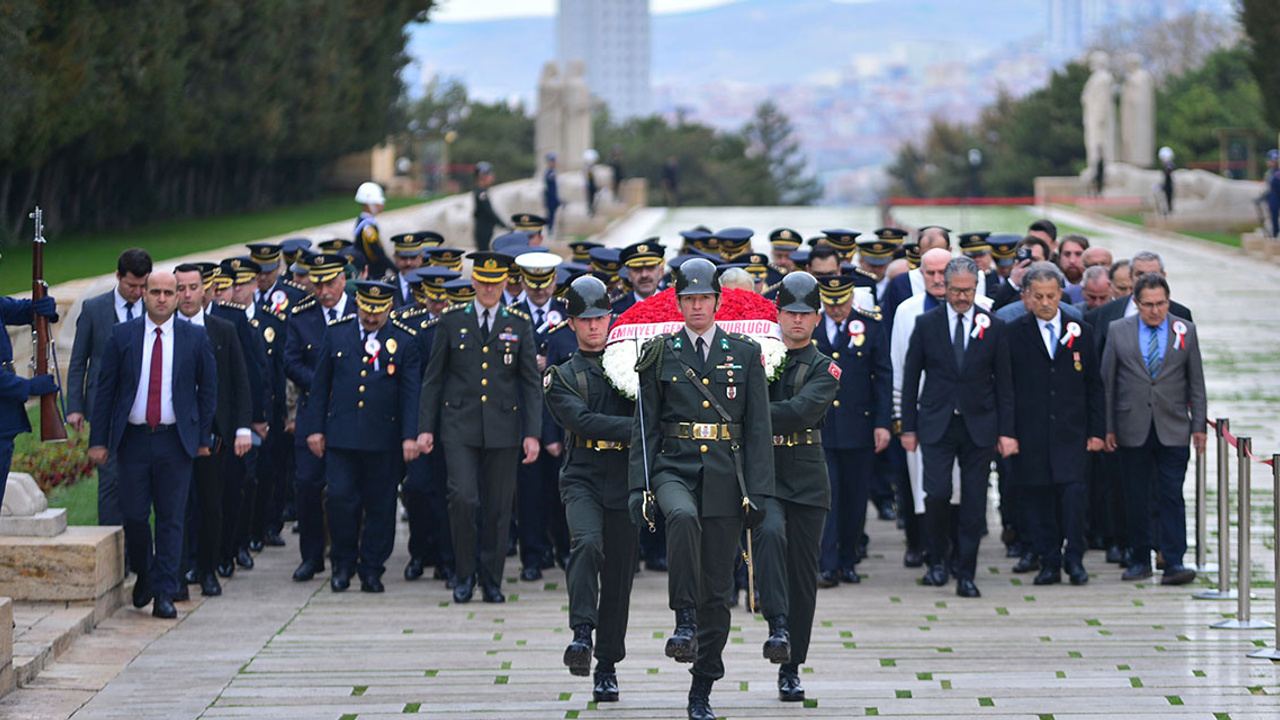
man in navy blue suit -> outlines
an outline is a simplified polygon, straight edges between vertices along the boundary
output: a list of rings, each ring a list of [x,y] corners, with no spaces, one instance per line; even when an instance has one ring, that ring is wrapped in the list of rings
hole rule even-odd
[[[195,457],[207,457],[219,441],[212,432],[217,388],[216,364],[209,338],[201,328],[173,317],[177,306],[176,277],[171,273],[151,273],[143,295],[146,315],[115,326],[104,351],[91,422],[89,458],[100,465],[114,453],[119,455],[120,502],[131,565],[139,575],[133,593],[134,606],[141,608],[155,599],[152,615],[163,618],[177,617],[173,601],[179,590],[178,568],[182,547],[184,517]],[[154,555],[149,521],[153,505],[156,517]]]

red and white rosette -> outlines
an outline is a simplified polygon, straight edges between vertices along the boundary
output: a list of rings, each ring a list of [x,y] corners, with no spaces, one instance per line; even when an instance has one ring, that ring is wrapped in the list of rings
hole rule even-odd
[[[975,327],[971,334],[972,337],[980,340],[984,338],[985,330],[991,325],[990,317],[982,313],[975,313],[974,322]]]
[[[1076,322],[1072,321],[1067,324],[1065,330],[1061,343],[1068,348],[1073,348],[1074,340],[1082,334],[1082,327]]]
[[[647,340],[658,335],[680,331],[684,328],[683,317],[678,309],[674,288],[669,288],[633,306],[618,317],[610,331],[602,360],[603,371],[613,386],[627,397],[634,400],[638,391],[639,381],[635,366],[641,346]],[[747,335],[761,345],[766,375],[772,380],[781,369],[786,359],[786,349],[781,340],[781,329],[776,320],[776,307],[770,301],[755,293],[734,288],[723,288],[721,306],[716,315],[716,324],[727,332]]]
[[[1172,328],[1175,336],[1176,348],[1184,350],[1186,349],[1185,338],[1189,328],[1187,326],[1182,320],[1178,320],[1173,323]]]

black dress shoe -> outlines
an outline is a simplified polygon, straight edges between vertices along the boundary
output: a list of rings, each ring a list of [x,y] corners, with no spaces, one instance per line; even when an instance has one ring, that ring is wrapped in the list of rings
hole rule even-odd
[[[1011,558],[1018,558],[1022,556],[1023,552],[1021,546],[1015,542],[1016,543],[1011,544],[1006,547],[1006,557]]]
[[[1182,566],[1167,566],[1163,572],[1160,583],[1162,585],[1180,585],[1187,584],[1194,581],[1197,575],[1195,570]]]
[[[222,593],[222,588],[214,572],[203,573],[200,579],[201,590],[201,594],[207,597],[220,596]]]
[[[243,548],[238,551],[235,559],[237,564],[248,571],[254,568],[255,563],[252,556],[249,552],[247,548]]]
[[[1106,549],[1105,560],[1107,563],[1118,564],[1123,561],[1124,555],[1120,547],[1116,545],[1111,545]]]
[[[958,578],[957,583],[956,594],[961,597],[970,598],[976,598],[980,597],[980,593],[973,580],[966,578]]]
[[[619,691],[616,672],[612,663],[597,662],[597,669],[594,676],[593,700],[597,702],[617,702],[619,698]]]
[[[1025,552],[1012,569],[1012,573],[1021,574],[1028,573],[1040,569],[1040,563],[1038,558],[1033,552]]]
[[[926,572],[922,579],[922,584],[928,586],[941,587],[947,585],[949,581],[949,574],[943,565],[934,565]]]
[[[848,568],[840,571],[840,578],[842,583],[856,584],[860,583],[860,576],[854,568]]]
[[[324,561],[304,560],[297,568],[294,572],[292,578],[294,581],[303,582],[312,580],[317,573],[324,570]]]
[[[198,570],[193,567],[185,572],[183,577],[185,584],[195,584],[199,582]]]
[[[466,603],[471,601],[475,585],[475,576],[464,578],[457,578],[455,587],[453,589],[453,596],[454,602],[461,603]]]
[[[360,591],[370,593],[381,593],[385,592],[385,587],[380,578],[376,577],[370,577],[366,578],[361,578],[361,584]]]
[[[696,612],[693,608],[675,610],[677,626],[666,642],[665,651],[666,656],[682,663],[693,663],[698,649]]]
[[[233,576],[235,571],[235,563],[233,559],[219,564],[216,568],[217,574],[223,578],[229,578]]]
[[[482,583],[482,598],[485,603],[505,603],[505,597],[497,584],[487,583]]]
[[[140,572],[136,579],[132,594],[132,601],[135,608],[141,608],[152,602],[153,596],[149,573],[145,572]]]
[[[1072,585],[1082,585],[1087,583],[1089,579],[1088,574],[1081,563],[1067,563],[1064,568],[1067,575]]]
[[[286,543],[282,536],[278,533],[268,533],[263,542],[264,546],[277,547],[283,547]]]
[[[172,600],[165,596],[160,595],[155,597],[153,605],[152,615],[157,618],[168,619],[176,618],[177,613]]]
[[[821,571],[817,583],[817,587],[822,588],[832,588],[838,586],[840,581],[838,571]]]
[[[593,649],[592,634],[593,627],[589,624],[584,623],[573,626],[574,637],[571,642],[566,648],[563,655],[563,661],[572,675],[585,677],[590,674],[592,647]]]
[[[886,501],[879,504],[877,511],[879,519],[882,520],[888,521],[897,519],[897,514],[892,502],[893,501]]]
[[[1121,579],[1125,581],[1133,581],[1145,579],[1152,577],[1153,573],[1151,566],[1146,564],[1139,564],[1135,563],[1128,566],[1124,573],[1122,573]]]
[[[420,558],[411,558],[404,571],[404,578],[409,581],[416,580],[422,577],[425,571],[424,564]]]
[[[778,680],[779,700],[786,702],[797,702],[805,700],[805,693],[800,681],[797,664],[785,664],[779,669]]]
[[[339,571],[335,570],[330,581],[331,590],[335,592],[341,592],[347,590],[350,586],[350,574],[344,571]]]
[[[190,593],[189,586],[184,583],[180,583],[179,588],[173,599],[176,602],[186,602],[190,600]]]
[[[919,550],[908,549],[904,554],[903,563],[905,567],[912,568],[917,568],[923,566],[924,562],[924,553]]]
[[[1062,579],[1062,574],[1060,570],[1056,568],[1047,567],[1043,567],[1034,579],[1033,582],[1034,585],[1048,585],[1061,583]]]
[[[668,572],[668,564],[665,557],[660,557],[646,560],[645,565],[646,569],[658,572]]]
[[[248,544],[248,549],[252,552],[261,552],[264,548],[264,541],[259,539],[250,540]]]
[[[536,581],[542,579],[543,576],[541,570],[535,566],[536,567],[527,567],[522,570],[520,574],[520,579],[523,581]]]

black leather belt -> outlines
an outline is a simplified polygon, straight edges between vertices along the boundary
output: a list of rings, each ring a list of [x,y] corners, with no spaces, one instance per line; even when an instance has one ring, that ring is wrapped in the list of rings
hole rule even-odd
[[[742,439],[742,425],[738,423],[718,423],[664,422],[662,426],[663,434],[668,437],[680,439],[723,441]]]
[[[604,450],[621,450],[629,448],[629,444],[621,441],[601,440],[575,438],[575,447],[582,447],[592,449],[597,451]]]
[[[821,444],[821,434],[820,429],[809,429],[785,435],[773,435],[773,443],[775,447],[788,447]]]
[[[176,429],[176,424],[159,424],[153,428],[145,424],[135,424],[131,423],[127,425],[127,429],[148,434],[158,434],[167,432]]]

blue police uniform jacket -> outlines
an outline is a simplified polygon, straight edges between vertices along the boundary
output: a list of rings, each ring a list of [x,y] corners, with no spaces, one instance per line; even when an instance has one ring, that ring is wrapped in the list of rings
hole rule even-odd
[[[825,315],[819,323],[813,335],[817,349],[831,358],[840,368],[839,391],[827,412],[823,435],[823,446],[828,449],[853,449],[874,447],[874,428],[890,428],[892,403],[892,369],[890,361],[888,336],[877,316],[853,308],[845,325],[845,331],[837,331],[834,346],[827,336]],[[862,333],[850,333],[850,329],[856,330],[858,322],[862,323]]]
[[[24,406],[29,397],[28,384],[26,379],[10,372],[10,366],[13,360],[13,350],[7,331],[0,333],[0,362],[6,366],[0,370],[0,439],[10,439],[17,435],[31,430],[28,417]],[[19,325],[29,325],[32,321],[31,301],[4,297],[0,297],[0,319],[5,327]]]

